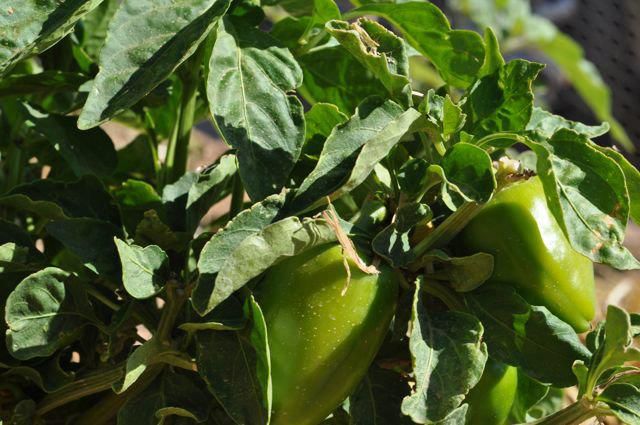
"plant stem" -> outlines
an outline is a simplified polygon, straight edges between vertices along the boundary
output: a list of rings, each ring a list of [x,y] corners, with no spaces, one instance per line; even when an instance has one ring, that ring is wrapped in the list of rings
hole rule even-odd
[[[424,284],[422,288],[425,292],[434,296],[441,300],[450,310],[456,311],[460,311],[464,312],[468,310],[463,303],[455,296],[455,294],[443,285],[437,282],[431,280],[425,279]]]
[[[170,282],[166,285],[167,297],[167,301],[163,309],[162,314],[155,337],[159,338],[161,342],[169,343],[170,337],[175,325],[176,320],[184,303],[188,297],[188,295],[184,289],[178,287],[177,282]]]
[[[185,173],[187,164],[189,143],[194,122],[199,79],[200,77],[200,67],[203,57],[204,50],[200,47],[193,56],[182,65],[182,72],[179,73],[181,77],[182,87],[182,91],[181,102],[178,108],[176,116],[176,121],[168,145],[166,158],[162,174],[161,185],[163,187],[176,181]]]
[[[237,214],[243,210],[244,204],[244,187],[240,177],[239,171],[234,177],[232,193],[231,204],[229,214],[229,220],[233,219]]]
[[[110,389],[112,385],[122,378],[124,371],[123,365],[121,364],[114,367],[107,368],[87,375],[79,379],[55,392],[48,395],[41,401],[36,410],[36,415],[43,415],[56,408],[68,403],[84,397]]]
[[[553,414],[533,422],[526,423],[529,425],[578,425],[588,419],[596,416],[602,413],[607,413],[599,409],[598,409],[594,403],[584,398],[576,402]]]
[[[444,246],[453,239],[480,210],[483,205],[473,202],[466,202],[432,231],[428,236],[417,244],[414,249],[415,256],[419,259],[423,254],[432,249]]]

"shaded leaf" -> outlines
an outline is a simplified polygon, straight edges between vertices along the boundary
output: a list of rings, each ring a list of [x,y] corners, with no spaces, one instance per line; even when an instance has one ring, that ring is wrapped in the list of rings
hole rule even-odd
[[[349,412],[351,419],[349,423],[353,425],[401,425],[414,423],[407,417],[402,415],[400,409],[403,397],[409,392],[409,385],[398,372],[382,369],[373,365],[349,399]]]
[[[470,309],[477,315],[486,330],[484,337],[491,355],[501,362],[520,367],[525,372],[534,379],[560,387],[572,386],[577,382],[572,372],[572,365],[577,360],[587,361],[592,355],[580,341],[579,337],[570,326],[551,314],[545,307],[531,306],[510,287],[503,285],[484,285],[476,291],[466,294],[465,298]]]
[[[3,77],[0,81],[0,97],[8,96],[29,95],[50,95],[56,93],[70,91],[76,91],[84,83],[88,80],[88,77],[78,73],[58,71],[56,70],[47,70],[36,74],[13,74]]]
[[[422,285],[426,285],[420,277],[417,282],[412,315],[412,327],[410,339],[410,347],[416,384],[412,395],[405,397],[402,403],[402,412],[412,418],[414,422],[421,423],[437,422],[446,418],[459,407],[468,391],[475,386],[480,379],[487,357],[486,347],[483,341],[483,327],[475,317],[465,313],[451,311],[441,312],[431,312],[424,306]],[[448,418],[449,423],[456,423],[453,418]]]

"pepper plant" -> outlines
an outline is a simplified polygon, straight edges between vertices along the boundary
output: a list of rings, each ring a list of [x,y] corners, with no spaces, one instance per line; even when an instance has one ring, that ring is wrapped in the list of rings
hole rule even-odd
[[[504,61],[495,33],[453,29],[439,8],[426,1],[356,1],[341,9],[331,0],[3,0],[0,10],[0,328],[6,338],[0,346],[0,423],[5,424],[358,424],[577,424],[594,417],[614,416],[628,424],[640,424],[640,351],[633,345],[640,328],[640,316],[610,305],[603,321],[595,323],[593,262],[628,271],[640,265],[623,244],[627,221],[640,222],[640,174],[619,151],[593,142],[610,127],[572,122],[534,105],[533,90],[544,65],[520,59]],[[230,149],[209,167],[187,170],[192,127],[209,120]],[[118,150],[101,125],[109,121],[135,129],[136,138]],[[443,83],[432,87],[413,71],[415,61],[434,69]],[[227,197],[231,206],[214,221],[203,221],[204,214]],[[563,389],[576,386],[577,400],[564,404]]]

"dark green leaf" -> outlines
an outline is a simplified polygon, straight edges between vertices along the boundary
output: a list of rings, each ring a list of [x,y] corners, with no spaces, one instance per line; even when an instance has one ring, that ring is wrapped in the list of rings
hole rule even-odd
[[[450,311],[442,312],[429,312],[423,301],[423,279],[418,279],[413,307],[410,343],[416,385],[412,395],[405,398],[402,403],[402,412],[412,418],[414,422],[421,423],[435,422],[444,419],[459,407],[468,391],[475,386],[480,379],[487,357],[487,350],[483,340],[483,327],[476,318],[466,313]]]
[[[476,288],[488,280],[491,276],[493,272],[494,260],[492,255],[484,253],[479,253],[464,257],[449,257],[445,252],[438,250],[434,250],[426,253],[416,264],[412,265],[412,269],[420,269],[429,264],[432,265],[433,272],[429,272],[426,276],[430,279],[446,281],[452,288],[458,292],[468,292]]]
[[[64,371],[60,365],[58,355],[34,367],[24,366],[13,367],[0,376],[7,377],[23,377],[29,380],[35,384],[42,390],[48,393],[52,393],[73,382],[75,374]]]
[[[85,266],[97,274],[104,274],[111,277],[120,275],[120,266],[114,242],[114,237],[122,237],[121,229],[111,223],[90,218],[73,218],[52,221],[45,226],[48,233],[81,259]]]
[[[93,83],[93,87],[78,121],[78,127],[82,129],[92,128],[109,119],[133,105],[173,73],[181,63],[190,57],[229,6],[230,0],[125,0],[119,7],[110,23],[106,43],[100,53],[100,71]]]
[[[635,386],[628,384],[613,384],[608,387],[599,395],[597,399],[606,403],[619,420],[626,424],[636,424],[640,423],[640,390]]]
[[[343,46],[327,44],[329,45],[316,48],[298,58],[304,74],[303,84],[299,91],[310,103],[324,102],[334,104],[345,114],[353,114],[358,105],[368,97],[374,95],[384,97],[389,94],[381,82],[351,54]]]
[[[5,0],[2,5],[2,13],[0,13],[0,77],[17,63],[28,56],[42,52],[60,40],[73,29],[76,22],[100,3],[103,0],[69,0],[62,3],[56,0]]]
[[[185,423],[203,423],[209,415],[211,401],[203,385],[195,374],[183,372],[174,372],[166,369],[154,382],[138,395],[129,400],[118,412],[118,425],[151,425],[162,424],[167,417],[175,415],[176,423],[178,418],[188,418],[193,420]]]
[[[398,373],[390,370],[382,369],[376,366],[372,366],[367,374],[349,399],[349,413],[351,417],[350,425],[407,425],[413,423],[409,418],[401,414],[401,405],[403,397],[409,392],[409,386],[405,379]]]
[[[421,222],[430,220],[433,215],[428,205],[417,203],[407,203],[397,210],[395,216],[395,221],[376,235],[372,242],[372,248],[376,253],[389,261],[395,267],[405,266],[415,258],[411,249],[410,234],[415,225]]]
[[[34,130],[45,138],[64,159],[77,177],[89,174],[94,174],[100,177],[106,177],[113,173],[117,164],[117,155],[112,141],[102,129],[97,128],[84,132],[77,129],[75,118],[45,114],[25,104],[28,114],[27,123],[32,126]]]
[[[75,182],[60,182],[49,179],[39,180],[16,187],[0,198],[0,205],[8,206],[23,211],[27,211],[48,219],[61,219],[71,217],[89,217],[118,223],[118,212],[113,204],[113,200],[99,180],[92,176],[85,176]]]
[[[517,388],[516,395],[511,412],[511,417],[519,423],[529,422],[533,419],[530,415],[530,411],[538,416],[540,413],[535,411],[535,407],[546,397],[549,392],[549,387],[544,385],[533,379],[518,369]]]
[[[101,4],[83,18],[81,22],[82,26],[82,36],[81,45],[83,50],[94,62],[98,62],[99,54],[104,44],[107,33],[109,23],[118,8],[120,0],[104,0]]]
[[[598,126],[589,126],[581,123],[568,120],[560,116],[556,115],[534,106],[530,120],[526,127],[526,130],[536,132],[545,139],[552,137],[556,132],[562,128],[569,129],[589,138],[594,138],[605,134],[609,129],[609,125],[605,122]]]
[[[288,176],[298,158],[304,139],[304,119],[302,105],[296,97],[286,93],[302,84],[302,73],[296,61],[287,49],[280,46],[270,35],[239,21],[224,18],[218,27],[217,39],[210,59],[207,92],[211,113],[226,142],[236,148],[241,176],[247,193],[255,202],[277,192],[287,183]]]
[[[560,387],[575,385],[576,379],[572,372],[572,366],[575,360],[588,360],[592,355],[581,342],[578,336],[570,326],[551,314],[545,307],[531,306],[512,289],[504,285],[484,285],[478,290],[466,295],[467,304],[483,324],[486,331],[484,335],[490,354],[499,361],[519,367],[534,379]]]
[[[40,73],[34,74],[13,74],[5,77],[0,80],[0,97],[8,96],[27,95],[50,95],[56,93],[68,91],[75,91],[84,83],[89,79],[82,74],[52,70],[47,70]]]

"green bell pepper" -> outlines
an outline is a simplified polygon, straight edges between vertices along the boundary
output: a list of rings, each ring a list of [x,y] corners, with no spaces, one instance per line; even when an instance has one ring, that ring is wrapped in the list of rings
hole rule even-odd
[[[479,382],[466,396],[465,401],[469,406],[465,422],[469,425],[504,425],[508,417],[516,396],[518,379],[517,368],[503,364],[489,358],[487,361],[483,374]]]
[[[485,252],[494,255],[494,269],[490,281],[513,286],[529,303],[547,307],[551,312],[570,325],[578,332],[589,330],[589,322],[594,318],[596,306],[593,265],[590,260],[573,249],[547,206],[542,184],[537,176],[527,180],[514,183],[497,193],[470,222],[462,231],[454,242],[454,247],[462,254]]]
[[[279,263],[270,269],[258,287],[257,298],[265,316],[271,357],[273,393],[273,408],[272,425],[317,425],[339,406],[355,388],[366,373],[384,339],[395,311],[398,288],[397,280],[392,270],[381,266],[381,273],[376,275],[366,274],[350,263],[351,279],[344,293],[347,277],[341,246],[332,244],[318,247]]]

